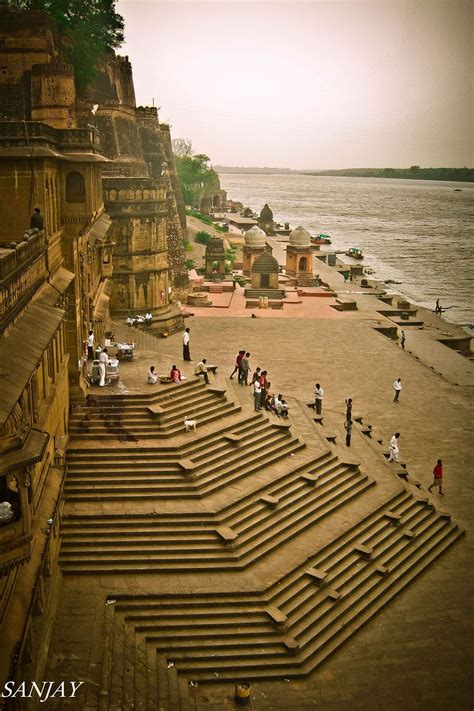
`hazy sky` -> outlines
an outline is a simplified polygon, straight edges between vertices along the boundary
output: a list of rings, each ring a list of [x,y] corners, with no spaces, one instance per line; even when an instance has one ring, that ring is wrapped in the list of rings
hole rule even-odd
[[[258,2],[215,0],[119,0],[118,9],[126,20],[126,43],[119,53],[128,54],[133,64],[137,103],[160,106],[159,118],[172,124],[172,136],[191,139],[194,149],[210,156],[214,164],[303,168],[440,166],[473,166],[473,23],[474,3],[469,0],[351,0],[277,1]]]

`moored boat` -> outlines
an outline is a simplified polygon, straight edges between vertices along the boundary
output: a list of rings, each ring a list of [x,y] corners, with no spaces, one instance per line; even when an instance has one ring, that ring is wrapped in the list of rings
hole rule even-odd
[[[311,244],[315,246],[326,245],[327,245],[331,244],[331,240],[330,236],[324,233],[320,233],[320,234],[311,237]]]
[[[350,247],[345,253],[346,255],[355,259],[359,259],[359,260],[363,259],[363,254],[361,249],[356,247]]]

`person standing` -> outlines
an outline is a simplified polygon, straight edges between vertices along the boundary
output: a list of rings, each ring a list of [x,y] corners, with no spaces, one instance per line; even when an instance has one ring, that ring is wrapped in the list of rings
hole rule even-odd
[[[262,389],[260,384],[259,379],[255,379],[253,383],[254,406],[255,411],[259,411],[261,408],[261,395]]]
[[[324,391],[321,387],[319,383],[318,382],[315,386],[315,408],[317,416],[322,414],[322,402],[324,395]]]
[[[346,420],[344,425],[345,427],[346,432],[346,436],[345,443],[347,447],[350,447],[351,443],[352,425],[352,420]]]
[[[395,392],[394,398],[394,402],[399,402],[400,400],[400,395],[402,387],[400,378],[399,378],[393,383],[393,387]]]
[[[398,444],[398,440],[401,434],[397,432],[392,437],[390,441],[389,453],[389,457],[388,462],[398,462],[399,451]]]
[[[41,213],[40,208],[36,207],[33,214],[30,219],[30,229],[35,229],[44,230],[44,219]]]
[[[400,342],[401,347],[404,351],[405,347],[405,342],[406,338],[404,330],[401,331]]]
[[[261,390],[260,397],[260,401],[261,407],[264,407],[266,401],[267,395],[267,389],[269,386],[267,379],[267,371],[265,370],[260,372],[259,382]]]
[[[430,493],[432,488],[438,486],[438,491],[440,495],[444,495],[442,491],[442,477],[443,475],[442,460],[438,459],[436,464],[433,470],[433,480],[432,484],[427,488]]]
[[[183,360],[187,361],[191,361],[192,360],[190,354],[190,329],[189,327],[185,329],[185,331],[183,335]]]
[[[245,350],[239,350],[237,357],[236,355],[235,366],[230,378],[232,380],[236,372],[240,371],[240,364],[245,354]]]
[[[349,398],[345,400],[346,408],[346,422],[348,422],[352,423],[352,398]]]
[[[99,359],[99,367],[100,379],[99,386],[101,387],[105,386],[106,382],[106,368],[109,362],[108,354],[107,352],[107,348],[105,348],[100,352]]]
[[[259,367],[257,367],[252,376],[252,380],[250,384],[252,387],[256,380],[257,380],[260,378],[261,368]]]
[[[89,330],[87,341],[88,358],[89,362],[94,360],[94,335],[92,330]]]
[[[209,379],[207,371],[207,367],[206,365],[207,361],[206,359],[202,359],[198,364],[195,369],[195,375],[199,376],[203,376],[204,380],[206,384],[209,384]]]
[[[240,384],[247,386],[248,384],[249,362],[250,353],[246,352],[242,359],[240,363],[239,376],[239,380]]]

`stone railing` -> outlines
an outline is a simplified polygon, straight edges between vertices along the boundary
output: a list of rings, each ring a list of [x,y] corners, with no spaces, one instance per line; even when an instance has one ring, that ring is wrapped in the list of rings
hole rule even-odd
[[[0,283],[4,281],[21,267],[24,266],[45,251],[46,247],[45,242],[45,232],[35,229],[26,231],[22,240],[17,243],[4,244],[0,245]]]
[[[152,179],[145,177],[126,177],[122,178],[108,177],[103,179],[104,197],[105,202],[111,203],[116,202],[138,202],[167,201],[166,179]]]
[[[56,129],[41,122],[32,122],[6,121],[0,123],[0,144],[6,144],[10,147],[31,147],[34,153],[34,146],[44,146],[62,150],[70,149],[95,152],[100,148],[100,141],[98,133],[92,128],[64,129]]]

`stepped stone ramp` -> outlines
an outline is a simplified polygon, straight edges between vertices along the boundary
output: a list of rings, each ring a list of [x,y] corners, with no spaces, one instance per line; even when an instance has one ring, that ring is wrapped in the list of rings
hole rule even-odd
[[[331,653],[395,596],[462,535],[462,531],[447,513],[436,511],[427,499],[416,498],[407,489],[385,502],[385,506],[375,510],[262,593],[235,592],[198,594],[165,594],[157,596],[117,595],[112,609],[107,644],[123,647],[128,639],[136,642],[138,635],[148,654],[166,655],[167,662],[175,665],[180,675],[203,682],[233,682],[237,679],[276,679],[306,676]],[[115,671],[113,662],[117,655],[110,653],[106,656],[111,661],[110,678],[120,677],[121,669]],[[108,693],[108,680],[103,691]]]
[[[220,389],[206,386],[198,377],[177,385],[171,384],[162,386],[162,391],[143,394],[89,395],[85,406],[78,407],[72,414],[70,420],[70,435],[72,443],[85,439],[97,441],[115,439],[121,441],[135,441],[160,437],[169,438],[183,431],[185,416],[196,418],[199,426],[217,420],[226,415],[239,412],[241,407],[228,400]]]
[[[194,453],[191,446],[173,461],[160,459],[160,451],[150,458],[136,462],[133,450],[113,454],[114,461],[100,462],[88,460],[85,449],[68,457],[68,474],[65,487],[66,499],[72,500],[101,499],[101,500],[175,497],[179,496],[200,497],[205,496],[244,478],[301,449],[306,445],[291,434],[289,428],[272,423],[266,418],[261,418],[259,427],[244,421],[244,430],[240,432],[239,427],[214,441],[204,448],[200,447]],[[239,440],[238,448],[227,437],[231,434]]]
[[[194,573],[198,570],[233,569],[246,567],[265,555],[272,553],[291,538],[312,526],[375,484],[374,480],[363,474],[357,464],[342,462],[330,451],[287,472],[276,481],[265,485],[215,513],[174,514],[162,512],[153,515],[101,516],[72,516],[63,518],[62,533],[61,564],[64,572],[84,573],[99,572],[132,572],[157,571]]]

